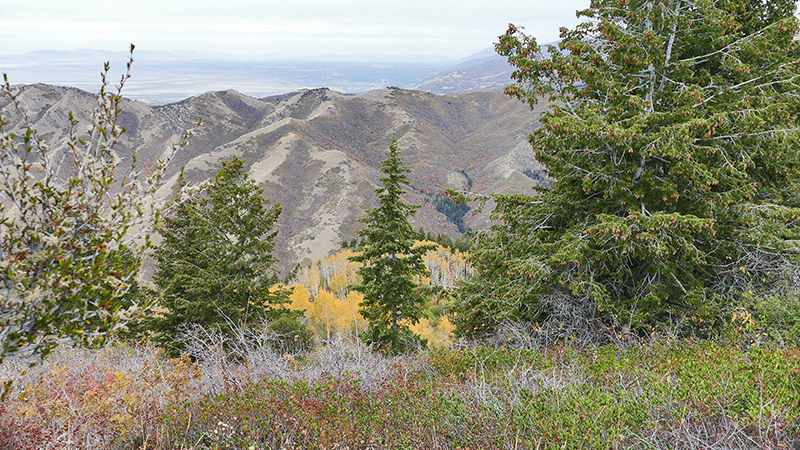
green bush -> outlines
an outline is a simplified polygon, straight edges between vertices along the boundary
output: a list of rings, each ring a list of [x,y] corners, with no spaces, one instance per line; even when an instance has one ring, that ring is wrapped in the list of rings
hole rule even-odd
[[[745,347],[749,346],[789,348],[800,346],[800,292],[794,291],[781,295],[757,295],[750,291],[741,294],[737,306],[729,313],[728,322],[724,335],[725,339],[732,343],[737,343]]]

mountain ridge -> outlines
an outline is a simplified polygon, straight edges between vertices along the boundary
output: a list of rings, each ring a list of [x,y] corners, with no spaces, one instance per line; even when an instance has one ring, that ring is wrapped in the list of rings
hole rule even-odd
[[[541,172],[527,142],[527,134],[537,126],[538,111],[533,113],[522,103],[497,93],[481,92],[447,96],[390,87],[356,95],[344,94],[325,88],[304,90],[256,99],[232,90],[208,92],[160,107],[128,99],[122,102],[119,124],[127,128],[117,148],[125,168],[135,149],[139,161],[154,161],[202,116],[204,122],[178,157],[160,196],[171,195],[181,165],[188,181],[194,182],[215,177],[221,160],[237,155],[245,160],[245,168],[271,201],[278,201],[284,209],[277,226],[276,253],[283,273],[300,264],[323,258],[353,237],[365,210],[374,207],[379,169],[391,135],[395,136],[411,172],[406,200],[422,206],[412,222],[416,228],[458,237],[460,225],[445,213],[444,189],[467,189],[486,194],[497,192],[527,192],[539,181],[530,175]],[[67,134],[67,112],[71,110],[84,128],[89,122],[95,95],[77,89],[38,84],[13,87],[40,134],[57,147]],[[467,215],[462,218],[464,228],[481,229],[488,225],[488,214]],[[15,115],[7,101],[0,106],[7,117]]]

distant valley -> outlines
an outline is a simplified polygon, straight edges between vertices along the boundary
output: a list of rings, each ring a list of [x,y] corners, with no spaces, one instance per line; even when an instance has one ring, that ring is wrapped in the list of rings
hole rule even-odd
[[[264,189],[266,197],[283,205],[275,248],[284,273],[297,264],[321,259],[353,237],[366,208],[374,207],[379,168],[391,135],[395,135],[411,169],[408,201],[423,205],[413,221],[414,227],[458,237],[464,229],[480,229],[488,226],[488,214],[454,213],[443,191],[448,188],[465,189],[483,193],[504,192],[530,192],[530,187],[542,181],[541,167],[534,159],[526,135],[537,126],[537,114],[518,101],[491,91],[445,96],[397,88],[384,88],[352,96],[327,89],[312,89],[255,99],[233,90],[211,92],[159,107],[138,101],[124,100],[120,120],[127,130],[117,151],[128,162],[134,150],[141,161],[153,161],[201,116],[204,124],[178,159],[168,183],[175,184],[178,167],[183,166],[190,182],[211,178],[217,173],[222,159],[237,156],[244,158],[249,175]],[[38,84],[19,87],[23,104],[43,137],[52,142],[63,142],[67,129],[67,111],[72,111],[85,126],[94,103],[94,95],[78,89]],[[7,103],[1,105],[7,118],[14,115]],[[170,185],[160,195],[170,195]]]
[[[132,77],[128,82],[125,96],[154,105],[168,104],[210,91],[233,89],[253,97],[262,97],[309,88],[326,87],[338,92],[358,94],[390,86],[418,89],[440,94],[454,94],[486,90],[502,91],[502,86],[509,83],[510,66],[501,58],[488,49],[460,60],[436,58],[365,58],[353,61],[324,60],[310,61],[297,61],[282,59],[256,59],[209,53],[141,51],[137,49],[134,54]],[[40,83],[76,87],[91,92],[96,91],[103,62],[111,62],[111,82],[116,82],[125,69],[129,53],[92,50],[72,51],[41,51],[15,55],[0,55],[0,72],[8,74],[11,84],[27,84]]]

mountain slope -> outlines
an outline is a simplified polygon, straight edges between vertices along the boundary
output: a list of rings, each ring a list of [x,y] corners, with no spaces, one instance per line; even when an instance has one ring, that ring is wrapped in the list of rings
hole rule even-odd
[[[452,95],[473,92],[488,91],[502,93],[505,86],[513,84],[511,77],[514,68],[508,64],[507,59],[497,54],[493,46],[467,57],[458,64],[452,67],[436,73],[416,84],[411,85],[411,89],[421,90],[441,95]],[[542,44],[538,57],[543,58],[549,57],[549,50],[551,46],[558,46],[560,40]]]
[[[487,215],[457,217],[443,195],[446,188],[467,189],[478,192],[528,192],[541,168],[532,156],[526,136],[537,124],[537,116],[519,102],[497,93],[483,92],[444,97],[418,91],[389,88],[348,96],[326,89],[305,90],[256,100],[235,91],[210,92],[172,104],[154,107],[138,101],[123,101],[120,123],[127,131],[117,149],[124,161],[128,161],[135,149],[141,167],[159,156],[202,116],[203,124],[178,159],[169,183],[175,183],[179,166],[183,165],[189,182],[215,177],[222,158],[241,156],[250,175],[265,191],[266,197],[283,205],[276,250],[283,271],[301,262],[320,259],[340,247],[342,241],[352,239],[365,209],[374,207],[379,168],[391,135],[396,135],[404,158],[412,169],[407,200],[422,205],[413,222],[415,227],[456,236],[464,229],[486,227]],[[94,101],[93,95],[77,89],[37,84],[16,87],[35,127],[51,142],[58,142],[67,135],[67,111],[72,111],[85,127]],[[14,115],[7,103],[3,103],[4,114]],[[170,185],[160,195],[170,195]]]
[[[412,86],[412,88],[442,95],[482,91],[489,91],[502,93],[505,86],[512,84],[511,75],[513,69],[504,58],[496,54],[491,56],[471,60],[464,62],[444,71],[439,72],[428,78]]]

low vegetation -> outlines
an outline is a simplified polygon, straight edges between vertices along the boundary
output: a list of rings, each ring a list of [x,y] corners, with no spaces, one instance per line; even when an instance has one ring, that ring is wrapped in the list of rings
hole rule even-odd
[[[150,344],[122,344],[100,350],[59,349],[42,364],[34,367],[7,362],[0,369],[18,382],[0,409],[0,449],[143,449],[304,448],[399,449],[624,448],[789,449],[800,443],[800,352],[708,342],[650,340],[644,343],[576,348],[562,344],[537,351],[480,346],[435,349],[407,355],[386,356],[339,337],[306,354],[284,355],[259,342],[255,335],[222,348],[214,334],[197,331],[188,336],[190,353],[171,360]]]

